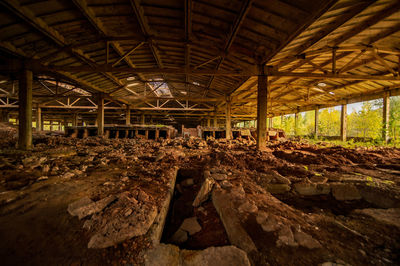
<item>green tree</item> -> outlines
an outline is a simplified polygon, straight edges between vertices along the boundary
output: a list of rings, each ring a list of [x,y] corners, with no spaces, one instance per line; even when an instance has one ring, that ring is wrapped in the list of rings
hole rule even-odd
[[[318,126],[319,134],[323,136],[338,136],[340,133],[340,111],[333,108],[325,108],[320,111],[319,116],[319,120]]]
[[[352,112],[348,117],[348,128],[349,136],[358,137],[370,137],[374,139],[381,138],[382,128],[382,109],[377,106],[377,102],[373,102],[369,101],[370,102],[364,102],[360,111],[356,112]]]

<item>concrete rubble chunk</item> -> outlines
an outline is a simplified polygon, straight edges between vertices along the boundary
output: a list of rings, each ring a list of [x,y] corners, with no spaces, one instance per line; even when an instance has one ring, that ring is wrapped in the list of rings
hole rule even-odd
[[[88,244],[88,248],[105,248],[119,243],[127,239],[137,236],[144,235],[148,231],[150,227],[153,223],[157,215],[157,208],[154,206],[150,206],[146,205],[146,210],[142,210],[138,215],[130,215],[124,219],[120,219],[120,217],[111,217],[111,220],[107,221],[104,226],[99,229],[91,238]]]
[[[83,207],[89,205],[93,203],[93,202],[90,198],[86,197],[84,197],[74,202],[69,204],[68,207],[67,211],[73,216],[77,216],[78,214],[78,210]]]
[[[249,201],[247,201],[245,202],[239,206],[238,211],[241,213],[256,213],[258,211],[258,207],[253,203]]]
[[[326,195],[330,193],[331,189],[329,185],[330,184],[321,184],[303,183],[295,183],[294,186],[295,191],[301,195],[306,196],[322,195]]]
[[[208,199],[211,192],[215,183],[215,181],[211,178],[206,178],[201,187],[193,203],[193,206],[196,207],[200,206],[200,205]]]
[[[182,263],[181,266],[232,266],[251,266],[250,262],[245,252],[242,250],[234,246],[224,246],[220,247],[210,247],[204,250],[198,251],[182,250],[180,255]]]
[[[242,226],[240,220],[236,211],[233,205],[234,194],[233,196],[232,193],[226,193],[224,190],[221,189],[212,191],[212,201],[216,209],[223,224],[229,239],[230,243],[242,249],[248,253],[254,252],[258,251],[253,241]]]
[[[227,179],[227,175],[222,173],[213,173],[211,176],[214,180],[221,181],[225,180]]]
[[[278,239],[276,242],[277,247],[288,246],[293,247],[297,247],[298,245],[295,240],[294,237],[293,233],[289,225],[283,225],[279,231],[278,235],[279,233]]]
[[[210,247],[203,250],[181,250],[176,246],[168,244],[160,244],[147,251],[144,256],[145,266],[222,266],[251,266],[250,262],[245,252],[242,250],[234,246]]]
[[[355,186],[351,184],[342,184],[338,183],[336,184],[332,184],[331,186],[332,190],[332,194],[335,199],[340,201],[349,200],[358,200],[362,198],[361,194]]]
[[[168,244],[160,244],[149,250],[145,253],[144,257],[145,263],[146,266],[176,266],[180,265],[180,257],[179,259],[180,252],[179,247],[172,245]]]
[[[170,240],[172,243],[177,244],[181,244],[187,241],[188,239],[188,232],[179,228],[172,236]]]
[[[180,227],[180,229],[185,231],[189,233],[189,235],[193,235],[198,232],[200,232],[202,228],[198,222],[196,217],[192,217],[190,218],[186,218],[183,222]]]
[[[75,208],[72,215],[74,216],[78,216],[79,220],[93,214],[101,211],[105,208],[116,199],[116,196],[112,195],[95,202],[80,206],[79,208]]]
[[[384,223],[395,226],[395,227],[400,228],[400,208],[396,208],[382,209],[366,208],[368,209],[363,209],[355,210],[354,212],[358,214],[361,214],[369,216],[378,221]]]
[[[322,247],[320,243],[311,236],[301,231],[296,231],[294,234],[294,238],[297,243],[301,246],[305,247],[309,249],[315,249],[320,248]]]
[[[291,190],[291,187],[287,184],[266,184],[264,187],[266,190],[267,191],[272,194],[281,194],[287,192]]]
[[[231,188],[233,187],[232,183],[228,182],[230,181],[224,180],[223,181],[219,183],[222,188],[227,189]]]

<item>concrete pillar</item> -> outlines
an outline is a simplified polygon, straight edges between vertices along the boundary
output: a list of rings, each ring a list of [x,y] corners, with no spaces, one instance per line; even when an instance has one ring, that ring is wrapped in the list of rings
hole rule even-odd
[[[143,114],[141,114],[141,122],[139,122],[143,125],[145,125],[145,115]]]
[[[104,134],[104,99],[101,94],[98,99],[97,115],[98,127],[98,136],[103,136]]]
[[[342,141],[346,141],[347,137],[347,104],[342,104],[341,109],[341,139]]]
[[[36,131],[41,131],[43,130],[42,123],[42,115],[41,108],[38,103],[36,107]]]
[[[66,116],[63,118],[64,131],[65,129],[68,125],[68,120]]]
[[[319,116],[319,110],[318,106],[315,110],[314,131],[314,135],[315,139],[318,139],[319,132],[318,132]]]
[[[295,131],[294,129],[295,133],[295,136],[299,135],[298,134],[298,126],[299,114],[297,111],[295,114]]]
[[[8,110],[3,109],[1,110],[0,111],[0,116],[1,114],[0,122],[9,122],[9,114]]]
[[[389,123],[390,105],[390,97],[389,93],[386,92],[384,97],[383,100],[383,125],[382,138],[385,142],[386,144],[389,140]]]
[[[77,113],[74,113],[73,115],[72,122],[72,126],[76,127],[77,125],[78,118]]]
[[[32,71],[24,69],[21,74],[19,82],[19,90],[18,94],[19,100],[19,119],[18,142],[18,148],[22,150],[30,150],[32,147],[32,84],[33,76]]]
[[[267,116],[267,77],[264,73],[264,66],[260,64],[259,69],[258,83],[257,98],[257,149],[264,150],[266,146],[266,130],[267,124],[266,126],[267,120],[266,122]]]
[[[126,110],[126,125],[130,125],[131,123],[131,116],[130,107],[131,106],[127,105]]]
[[[231,99],[229,98],[227,98],[226,107],[225,118],[226,116],[226,137],[227,139],[231,139]]]

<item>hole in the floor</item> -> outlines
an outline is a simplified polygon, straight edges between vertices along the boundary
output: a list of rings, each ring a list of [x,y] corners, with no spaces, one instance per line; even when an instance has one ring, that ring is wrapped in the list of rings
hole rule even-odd
[[[165,225],[161,242],[175,244],[181,248],[194,250],[199,249],[204,249],[213,246],[224,246],[230,244],[224,227],[215,208],[210,200],[204,203],[198,208],[194,208],[192,204],[201,186],[204,179],[202,169],[180,169],[178,172],[175,189],[174,196],[171,201],[169,211]],[[176,233],[181,227],[182,223],[188,218],[193,219],[194,216],[201,228],[201,230],[191,235],[186,231],[181,229],[180,233]]]
[[[298,196],[291,194],[276,194],[274,196],[283,202],[291,206],[296,209],[300,210],[306,213],[330,213],[337,216],[340,215],[346,216],[350,214],[353,210],[358,209],[369,208],[373,208],[375,206],[363,200],[356,200],[342,201],[336,200],[333,196],[329,195],[305,196]]]

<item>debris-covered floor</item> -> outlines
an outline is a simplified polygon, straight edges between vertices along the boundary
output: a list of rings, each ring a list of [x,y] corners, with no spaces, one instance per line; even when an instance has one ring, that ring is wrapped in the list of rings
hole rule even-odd
[[[14,149],[15,136],[3,129],[1,144],[0,167],[0,245],[2,265],[122,265],[305,265],[400,265],[400,150],[391,148],[363,149],[346,149],[341,147],[317,146],[291,141],[269,143],[267,152],[256,151],[254,144],[238,140],[228,142],[211,140],[179,139],[153,141],[130,139],[103,139],[95,137],[84,139],[67,138],[60,136],[36,136],[34,151],[22,152]]]

